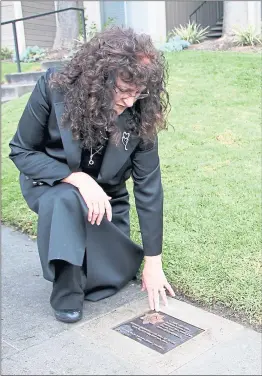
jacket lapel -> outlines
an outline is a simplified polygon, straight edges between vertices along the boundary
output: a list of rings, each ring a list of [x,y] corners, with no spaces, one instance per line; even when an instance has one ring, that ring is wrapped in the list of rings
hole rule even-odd
[[[115,144],[112,139],[109,138],[98,177],[98,181],[102,183],[106,183],[116,175],[138,144],[140,140],[138,136],[129,131],[128,124],[128,119],[131,115],[126,111],[118,117],[117,124],[121,133],[121,138],[118,145]],[[72,172],[81,171],[80,167],[82,151],[82,142],[78,140],[74,140],[70,127],[69,121],[62,126],[61,120],[64,110],[64,105],[63,98],[58,97],[57,99],[62,101],[55,101],[54,106],[57,120],[69,168]],[[122,140],[124,134],[126,141]]]
[[[57,121],[59,128],[68,164],[69,167],[72,172],[80,171],[79,166],[80,166],[82,149],[81,146],[81,141],[73,139],[73,136],[70,127],[70,123],[68,122],[62,126],[61,123],[61,118],[63,114],[64,110],[64,102],[55,102],[54,105]]]
[[[139,137],[133,134],[128,128],[128,117],[130,116],[126,111],[118,117],[117,124],[119,128],[121,133],[121,137],[117,146],[110,137],[107,146],[103,159],[100,171],[98,177],[98,182],[105,183],[114,177],[121,168],[139,143]],[[126,138],[123,141],[123,135]]]

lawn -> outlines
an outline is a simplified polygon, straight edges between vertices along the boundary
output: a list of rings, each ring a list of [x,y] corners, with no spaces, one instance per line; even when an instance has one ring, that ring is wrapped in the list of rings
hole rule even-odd
[[[167,55],[170,68],[169,89],[173,108],[169,118],[171,125],[168,131],[160,133],[160,153],[163,183],[165,195],[164,218],[164,241],[163,258],[166,275],[179,294],[207,307],[221,307],[232,312],[246,322],[258,326],[261,315],[261,281],[260,277],[261,259],[261,161],[260,144],[261,140],[260,125],[260,57],[255,54],[246,54],[218,52],[186,51]],[[29,211],[21,196],[18,183],[18,172],[8,158],[8,143],[15,131],[19,118],[29,96],[29,93],[23,97],[3,105],[2,138],[3,147],[2,188],[2,215],[4,223],[14,225],[31,234],[36,235],[36,216]],[[140,243],[138,223],[134,205],[132,205],[131,220],[132,238]]]
[[[18,72],[16,63],[8,62],[1,62],[1,82],[5,82],[5,74],[16,73]],[[36,62],[37,63],[20,63],[22,72],[26,72],[30,71],[41,70],[41,64]]]

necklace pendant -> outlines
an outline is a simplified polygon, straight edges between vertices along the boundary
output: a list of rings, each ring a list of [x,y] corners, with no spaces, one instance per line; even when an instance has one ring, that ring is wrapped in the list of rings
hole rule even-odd
[[[89,165],[94,165],[94,161],[91,159],[90,158],[88,166]]]
[[[127,152],[128,148],[127,150],[127,145],[129,141],[130,133],[128,132],[123,132],[122,137],[122,142],[124,146],[124,148]]]

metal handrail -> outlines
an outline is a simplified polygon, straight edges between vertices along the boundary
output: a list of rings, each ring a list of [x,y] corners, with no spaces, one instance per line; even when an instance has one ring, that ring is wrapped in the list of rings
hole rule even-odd
[[[194,19],[197,24],[201,24],[202,27],[206,27],[210,28],[215,25],[216,25],[217,21],[221,20],[223,16],[223,1],[219,0],[221,1],[206,1],[201,3],[190,16],[190,23],[192,23]]]
[[[206,1],[203,2],[191,13],[189,17],[189,18],[191,22],[192,16],[196,13],[197,13],[198,10],[202,7],[203,7],[204,4],[208,2]]]
[[[1,25],[4,25],[12,23],[13,33],[15,45],[15,52],[18,71],[19,72],[21,72],[20,58],[19,54],[18,43],[16,26],[16,22],[22,21],[30,19],[49,15],[70,10],[76,10],[81,12],[82,21],[83,27],[83,35],[85,42],[86,40],[86,29],[85,22],[84,9],[82,8],[70,7],[71,8],[67,8],[49,12],[42,13],[32,16],[25,17],[8,21],[1,22]]]

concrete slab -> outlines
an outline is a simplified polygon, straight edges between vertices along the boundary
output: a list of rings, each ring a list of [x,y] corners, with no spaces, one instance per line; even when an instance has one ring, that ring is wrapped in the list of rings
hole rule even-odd
[[[4,96],[1,96],[1,103],[3,104],[7,102],[9,102],[9,101],[14,99],[14,97],[6,96],[2,97]]]
[[[2,375],[50,375],[54,374],[59,375],[141,375],[146,374],[136,366],[136,363],[132,363],[128,361],[128,356],[125,360],[122,355],[112,354],[111,350],[101,343],[97,347],[97,343],[93,342],[92,337],[88,338],[79,334],[74,331],[68,331],[70,332],[62,333],[51,339],[39,345],[31,347],[9,358],[5,358],[2,362]]]
[[[194,375],[261,375],[262,373],[261,357],[262,353],[261,342],[261,334],[247,329],[246,330],[242,330],[232,339],[215,346],[190,362],[179,368],[170,375],[188,375],[194,373]]]
[[[36,242],[31,240],[28,236],[12,229],[2,226],[2,338],[11,345],[21,350],[33,345],[38,344],[60,333],[71,329],[70,324],[65,324],[55,320],[52,309],[49,303],[49,297],[51,292],[52,284],[43,279],[37,248]],[[83,321],[87,321],[104,314],[126,303],[144,295],[140,290],[136,283],[131,283],[113,297],[94,303],[85,301]]]
[[[98,346],[103,345],[110,349],[114,356],[122,356],[123,360],[127,358],[138,367],[148,374],[161,375],[166,375],[196,358],[214,346],[221,343],[233,337],[238,332],[244,330],[243,326],[212,314],[201,309],[175,299],[169,298],[169,308],[160,308],[164,312],[179,319],[206,330],[205,331],[171,351],[165,354],[160,354],[125,336],[113,330],[113,327],[133,318],[139,315],[143,315],[148,309],[147,299],[144,298],[121,307],[115,311],[89,323],[84,323],[76,328],[76,331],[90,339]]]
[[[40,71],[24,72],[10,73],[5,75],[5,80],[6,78],[7,83],[11,84],[15,84],[17,83],[21,84],[26,83],[36,83],[37,81],[45,71],[43,70]]]
[[[33,374],[44,375],[72,375],[76,374],[87,375],[123,374],[130,375],[204,374],[206,375],[261,374],[261,335],[239,324],[215,315],[202,309],[178,300],[169,298],[169,307],[160,307],[163,312],[201,328],[205,331],[166,354],[161,354],[113,330],[114,327],[148,311],[148,303],[146,294],[141,292],[139,286],[133,283],[114,296],[96,303],[86,302],[83,320],[75,324],[68,325],[55,321],[49,302],[51,284],[43,279],[36,244],[25,235],[2,225],[2,340],[2,375],[29,375]]]
[[[14,98],[12,99],[17,98],[29,92],[32,92],[35,86],[35,83],[23,83],[19,84],[5,84],[1,85],[1,98],[7,98],[5,97]]]
[[[60,68],[62,66],[66,64],[70,61],[69,59],[66,59],[62,60],[49,60],[43,61],[41,62],[41,66],[42,70],[46,71],[47,69],[52,68]]]
[[[1,348],[1,356],[2,358],[7,357],[13,355],[19,351],[19,350],[20,349],[16,348],[10,344],[3,340],[2,339]]]

